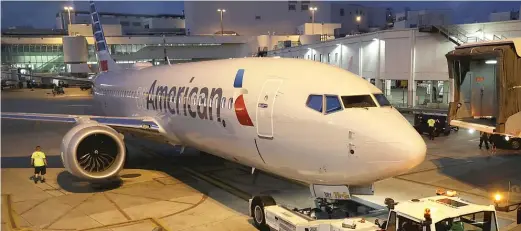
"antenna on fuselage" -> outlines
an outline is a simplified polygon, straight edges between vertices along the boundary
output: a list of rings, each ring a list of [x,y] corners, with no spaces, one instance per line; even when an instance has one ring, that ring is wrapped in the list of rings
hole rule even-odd
[[[165,60],[168,65],[172,65],[171,64],[167,55],[166,44],[166,38],[164,34],[163,35],[163,42],[164,52],[164,56]]]

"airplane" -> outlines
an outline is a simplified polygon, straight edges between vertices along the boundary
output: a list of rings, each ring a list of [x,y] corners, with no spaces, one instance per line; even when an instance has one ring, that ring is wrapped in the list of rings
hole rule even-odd
[[[190,147],[259,170],[310,185],[312,193],[316,194],[319,189],[330,193],[338,189],[328,187],[365,185],[401,174],[420,164],[426,157],[426,145],[423,139],[407,120],[393,107],[379,89],[355,74],[335,66],[302,59],[268,58],[246,58],[217,60],[149,67],[138,69],[121,69],[110,55],[95,6],[91,0],[90,8],[100,73],[92,79],[93,89],[93,99],[103,116],[31,113],[1,112],[2,118],[9,119],[61,122],[76,124],[64,135],[61,145],[61,157],[67,171],[76,176],[87,180],[94,181],[116,177],[123,168],[127,152],[123,134],[132,134],[183,147]]]

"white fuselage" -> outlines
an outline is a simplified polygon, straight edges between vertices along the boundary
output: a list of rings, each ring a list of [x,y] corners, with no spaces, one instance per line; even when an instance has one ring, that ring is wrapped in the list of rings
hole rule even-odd
[[[201,62],[144,68],[140,70],[127,70],[123,72],[108,72],[100,74],[95,80],[94,97],[107,116],[150,116],[156,119],[165,135],[174,143],[195,148],[226,159],[292,179],[312,184],[353,185],[370,183],[402,173],[416,166],[424,160],[427,149],[422,138],[399,112],[391,107],[346,108],[329,114],[319,112],[307,106],[308,96],[312,94],[345,96],[366,95],[381,94],[380,90],[358,76],[334,66],[297,59],[245,58]],[[244,70],[242,85],[235,80],[239,69]],[[218,95],[222,89],[221,100],[208,97]],[[240,105],[243,100],[247,114]]]

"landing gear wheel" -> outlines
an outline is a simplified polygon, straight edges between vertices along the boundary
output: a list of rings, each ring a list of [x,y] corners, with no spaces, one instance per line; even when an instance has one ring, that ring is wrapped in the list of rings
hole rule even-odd
[[[129,160],[130,159],[128,154],[129,152],[128,153],[128,148],[126,144],[125,147],[125,159],[123,164],[123,168],[126,168],[128,166]]]
[[[521,148],[521,139],[512,139],[510,143],[511,148],[515,150],[520,150]]]
[[[269,230],[269,226],[266,224],[264,208],[267,206],[276,205],[276,203],[274,199],[270,196],[255,196],[252,201],[251,209],[252,211],[251,212],[255,226],[260,230]]]

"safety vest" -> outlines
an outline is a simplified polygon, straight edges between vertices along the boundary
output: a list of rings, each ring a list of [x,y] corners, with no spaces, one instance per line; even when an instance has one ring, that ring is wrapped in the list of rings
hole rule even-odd
[[[429,126],[430,127],[434,127],[435,121],[435,120],[431,118],[431,120],[430,118],[427,122]]]

